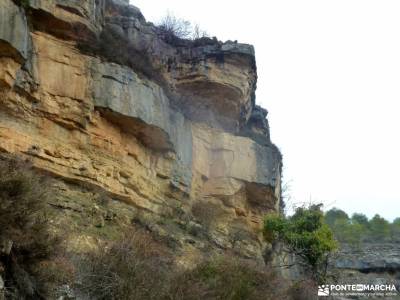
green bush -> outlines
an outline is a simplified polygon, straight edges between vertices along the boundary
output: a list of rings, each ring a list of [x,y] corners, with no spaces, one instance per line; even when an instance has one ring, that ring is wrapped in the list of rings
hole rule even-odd
[[[233,300],[252,300],[287,299],[284,295],[283,291],[278,288],[282,284],[276,274],[248,261],[239,259],[231,256],[220,256],[222,257],[212,258],[203,262],[193,269],[175,275],[171,283],[168,294],[167,299],[172,300],[197,300],[210,299]]]
[[[329,227],[324,223],[323,214],[319,206],[311,206],[307,208],[303,207],[297,208],[293,216],[286,217],[276,214],[270,214],[265,217],[264,224],[264,235],[266,240],[271,243],[280,242],[284,244],[289,252],[294,254],[304,262],[310,272],[314,276],[317,281],[322,282],[325,280],[326,266],[328,262],[328,257],[330,253],[334,251],[337,247],[333,234]]]

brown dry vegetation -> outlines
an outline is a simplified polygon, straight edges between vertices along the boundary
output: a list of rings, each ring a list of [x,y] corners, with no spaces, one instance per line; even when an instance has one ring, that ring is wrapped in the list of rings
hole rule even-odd
[[[0,242],[8,241],[12,243],[11,250],[6,254],[0,247],[0,273],[6,284],[6,299],[54,299],[69,293],[74,297],[86,299],[123,299],[198,300],[229,300],[308,299],[304,291],[316,291],[299,283],[288,290],[288,283],[272,270],[250,260],[240,259],[233,254],[222,254],[216,257],[210,256],[191,269],[184,269],[177,266],[174,260],[174,250],[163,240],[158,239],[144,226],[134,224],[126,227],[122,233],[112,239],[100,241],[97,250],[80,253],[66,252],[55,235],[48,218],[50,197],[54,196],[49,179],[37,173],[28,162],[13,159],[0,161]],[[198,203],[193,206],[193,216],[207,226],[214,220],[216,211],[210,206]]]
[[[0,254],[0,266],[3,271],[1,275],[5,280],[8,298],[15,299],[35,298],[39,297],[41,286],[34,280],[35,266],[55,253],[59,241],[49,230],[47,212],[47,208],[50,191],[48,187],[48,179],[35,172],[29,162],[12,158],[5,160],[0,160]]]
[[[94,253],[89,253],[83,257],[77,258],[78,272],[75,287],[78,290],[90,299],[159,299],[164,294],[166,286],[164,281],[166,277],[170,264],[170,255],[167,248],[156,242],[148,233],[143,230],[133,232],[127,232],[121,240],[109,243],[103,248]]]
[[[283,291],[276,288],[282,283],[277,275],[249,261],[241,260],[232,256],[224,255],[206,260],[191,270],[181,270],[173,264],[172,257],[168,250],[162,245],[154,241],[147,232],[140,231],[120,241],[112,243],[106,247],[104,251],[90,254],[80,263],[80,276],[78,289],[91,299],[146,299],[187,300],[222,299],[226,300],[257,299],[287,299],[282,296]]]

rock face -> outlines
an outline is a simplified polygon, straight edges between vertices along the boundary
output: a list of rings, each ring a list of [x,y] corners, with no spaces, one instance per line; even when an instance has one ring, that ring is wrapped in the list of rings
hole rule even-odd
[[[263,215],[280,207],[281,156],[277,148],[270,142],[266,110],[255,105],[256,69],[253,46],[207,39],[192,41],[182,40],[175,44],[165,42],[151,23],[147,23],[138,9],[121,0],[86,0],[82,1],[40,0],[22,1],[0,0],[0,155],[13,154],[31,159],[35,166],[65,181],[99,190],[111,197],[153,215],[160,215],[168,208],[180,207],[187,212],[200,203],[213,206],[220,212],[213,222],[214,241],[220,248],[230,248],[229,232],[236,227],[249,233],[239,252],[245,256],[261,259],[264,244],[259,233]]]
[[[368,284],[394,284],[399,292],[400,288],[400,250],[398,242],[393,241],[392,243],[371,243],[363,242],[359,248],[350,247],[344,244],[333,262],[334,267],[338,272],[340,282],[351,284],[351,283]]]

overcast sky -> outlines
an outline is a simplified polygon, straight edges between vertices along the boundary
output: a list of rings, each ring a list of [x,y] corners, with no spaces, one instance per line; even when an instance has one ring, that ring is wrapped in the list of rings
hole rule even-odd
[[[157,22],[169,10],[176,15],[197,23],[211,35],[223,40],[234,40],[255,45],[258,73],[257,103],[268,109],[272,139],[282,151],[284,158],[284,181],[291,185],[292,202],[324,202],[326,210],[335,206],[350,212],[363,212],[370,217],[377,213],[389,219],[400,216],[400,28],[400,0],[378,0],[284,0],[264,1],[204,0],[200,1],[180,0],[131,0],[132,4],[140,8],[148,21]]]

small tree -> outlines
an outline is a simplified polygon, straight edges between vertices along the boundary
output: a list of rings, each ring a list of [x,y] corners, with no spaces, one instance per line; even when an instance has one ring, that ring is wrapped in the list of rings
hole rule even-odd
[[[348,217],[347,213],[340,209],[336,208],[333,208],[331,209],[325,213],[325,222],[332,228],[337,220],[344,220],[348,221],[349,219],[349,215]]]
[[[369,221],[370,235],[371,239],[381,241],[389,237],[390,233],[390,226],[388,221],[383,218],[378,214],[377,214]]]
[[[202,30],[198,24],[197,24],[193,27],[191,39],[194,40],[208,37],[208,35],[206,31]]]
[[[400,217],[399,217],[395,219],[394,219],[392,223],[392,224],[396,226],[400,226]]]
[[[180,39],[187,39],[191,37],[192,31],[192,26],[190,22],[186,20],[175,17],[173,14],[169,13],[161,20],[157,28],[159,36],[167,42],[173,43]]]
[[[356,224],[357,223],[361,225],[365,228],[368,228],[368,217],[367,219],[366,215],[359,213],[354,213],[352,216],[351,220],[352,224]]]
[[[338,219],[334,224],[333,228],[332,229],[336,239],[340,242],[349,244],[351,246],[358,247],[365,233],[363,226],[358,223],[353,223],[348,220],[342,219]]]
[[[323,214],[318,205],[311,205],[309,208],[301,207],[297,208],[294,215],[286,218],[278,214],[270,214],[265,217],[264,224],[264,235],[266,240],[271,243],[280,242],[285,246],[288,252],[296,255],[304,264],[316,280],[321,283],[325,281],[327,270],[329,254],[337,248],[332,232],[323,220]]]
[[[391,231],[391,235],[392,239],[399,240],[400,238],[400,218],[396,218],[390,225]]]
[[[182,40],[195,40],[209,37],[206,31],[202,30],[198,24],[192,25],[191,22],[181,18],[178,18],[171,13],[167,13],[161,20],[158,25],[157,28],[158,35],[166,42],[171,44],[175,44]]]

